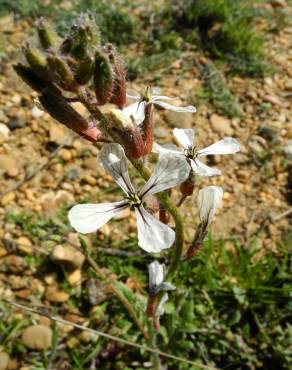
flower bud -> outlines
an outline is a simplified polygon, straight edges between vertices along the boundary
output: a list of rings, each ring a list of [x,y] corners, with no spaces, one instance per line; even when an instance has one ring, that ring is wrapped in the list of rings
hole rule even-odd
[[[109,59],[106,54],[105,54],[99,49],[95,54],[94,77],[94,86],[95,94],[99,105],[103,105],[110,101],[112,96],[113,88],[113,71]]]
[[[21,79],[26,83],[33,89],[38,92],[42,92],[46,90],[51,92],[55,94],[56,95],[61,95],[61,91],[55,86],[52,83],[41,78],[33,71],[31,67],[26,66],[19,63],[19,64],[13,66],[14,69]]]
[[[48,76],[47,62],[46,59],[43,54],[36,49],[32,47],[28,44],[26,44],[23,48],[23,52],[26,59],[29,64],[35,73],[41,76],[41,77],[45,77]]]
[[[159,212],[159,219],[162,223],[167,224],[168,224],[170,220],[170,216],[168,212],[166,210],[162,209],[160,209]]]
[[[134,124],[132,119],[121,110],[117,109],[112,109],[108,114],[110,119],[114,126],[120,130],[120,131],[131,132],[133,131],[133,128]]]
[[[42,105],[47,112],[55,119],[87,140],[93,142],[99,141],[103,141],[103,136],[99,129],[95,125],[90,126],[86,119],[83,118],[79,113],[75,111],[65,99],[61,96],[57,96],[51,93],[47,92],[40,95],[39,100]]]
[[[107,47],[109,58],[111,63],[112,63],[114,71],[114,79],[113,90],[111,99],[111,103],[115,104],[121,109],[123,109],[126,104],[126,84],[125,71],[123,61],[112,44],[108,44]]]
[[[118,131],[120,137],[122,138],[124,147],[128,156],[132,158],[138,159],[144,155],[144,144],[142,134],[140,130],[136,125],[132,118],[127,115],[122,111],[117,109],[113,109],[109,114],[110,120],[113,125],[111,129],[114,131]]]
[[[87,56],[87,52],[89,45],[94,42],[95,46],[100,44],[100,34],[98,28],[92,15],[88,14],[81,14],[71,28],[68,35],[65,39],[61,46],[61,52],[63,53],[72,55],[75,58],[81,60]]]
[[[191,170],[189,176],[186,181],[183,182],[180,186],[180,191],[184,197],[193,195],[194,187],[194,176],[192,171]]]
[[[198,226],[193,240],[187,251],[187,258],[190,259],[196,256],[200,250],[203,244],[203,242],[208,232],[208,228],[205,223],[200,223]]]
[[[145,312],[148,317],[154,317],[157,307],[157,296],[153,296],[149,295],[148,298],[147,304]]]
[[[153,104],[150,103],[145,105],[145,117],[141,124],[138,126],[141,128],[143,136],[144,144],[144,156],[148,154],[152,151],[153,143],[154,139],[153,134],[153,123],[154,109]]]
[[[41,18],[38,25],[38,34],[41,46],[45,49],[48,49],[56,45],[57,37],[57,36],[50,28],[46,26],[44,19],[45,18]]]
[[[74,78],[73,74],[65,60],[58,56],[53,54],[50,54],[47,58],[47,60],[50,72],[55,83],[65,90],[70,91],[75,91],[77,86],[75,81]]]
[[[94,59],[88,56],[78,63],[76,67],[74,69],[74,77],[77,83],[81,85],[87,84],[92,76],[93,75],[94,65]]]
[[[82,117],[78,112],[74,110],[68,102],[61,96],[57,96],[49,92],[44,92],[39,98],[40,101],[45,110],[55,119],[68,127],[76,132],[80,132],[84,131],[88,129],[88,123],[85,118]]]

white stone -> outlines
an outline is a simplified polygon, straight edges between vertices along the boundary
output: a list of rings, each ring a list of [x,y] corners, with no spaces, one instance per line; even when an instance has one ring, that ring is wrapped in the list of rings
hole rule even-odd
[[[37,106],[34,106],[31,112],[32,116],[35,118],[39,118],[43,116],[44,112],[45,111],[40,110]]]

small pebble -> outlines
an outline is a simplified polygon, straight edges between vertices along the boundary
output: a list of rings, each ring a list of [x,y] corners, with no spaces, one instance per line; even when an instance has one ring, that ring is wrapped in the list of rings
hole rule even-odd
[[[10,359],[9,355],[5,352],[0,352],[0,370],[7,370],[8,368],[9,363]]]
[[[28,327],[23,331],[22,338],[24,345],[30,349],[39,350],[47,349],[51,347],[52,339],[52,332],[51,328],[48,327],[40,324],[36,325],[33,325]]]

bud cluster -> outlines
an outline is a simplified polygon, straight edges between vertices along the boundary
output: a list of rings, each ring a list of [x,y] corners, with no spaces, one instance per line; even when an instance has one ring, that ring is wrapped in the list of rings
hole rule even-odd
[[[112,43],[102,46],[100,40],[100,33],[92,15],[88,14],[81,14],[64,38],[60,39],[51,28],[46,25],[44,19],[40,20],[38,26],[38,48],[27,42],[22,48],[26,63],[19,63],[13,67],[17,74],[34,90],[38,93],[39,100],[45,110],[55,119],[86,139],[92,141],[102,141],[102,135],[95,119],[89,119],[80,115],[70,103],[78,101],[81,94],[92,92],[90,101],[98,106],[111,102],[121,109],[126,105],[126,83],[123,62]]]

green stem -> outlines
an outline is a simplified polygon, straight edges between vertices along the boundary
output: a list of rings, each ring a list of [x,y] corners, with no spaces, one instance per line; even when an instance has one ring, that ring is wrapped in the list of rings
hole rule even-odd
[[[128,312],[131,317],[143,335],[145,339],[149,339],[149,335],[148,334],[145,330],[136,313],[130,302],[115,284],[114,282],[110,282],[109,287],[117,298],[118,298]],[[106,278],[106,276],[102,270],[98,266],[93,258],[92,258],[88,252],[87,253],[86,257],[88,262],[97,274],[103,278]]]
[[[150,338],[148,341],[148,344],[150,347],[157,348],[156,338],[157,334],[157,333],[154,327],[154,322],[149,320],[148,323],[148,331]],[[159,354],[155,353],[152,353],[151,358],[152,366],[153,370],[161,370]]]
[[[172,216],[174,220],[175,224],[175,229],[176,235],[174,248],[171,257],[171,261],[165,278],[168,282],[173,278],[179,265],[183,249],[184,239],[184,230],[183,219],[173,201],[168,197],[166,193],[158,193],[157,196],[159,200],[165,208]],[[129,158],[134,167],[135,167],[145,180],[148,180],[151,175],[151,171],[147,168],[139,161]]]

